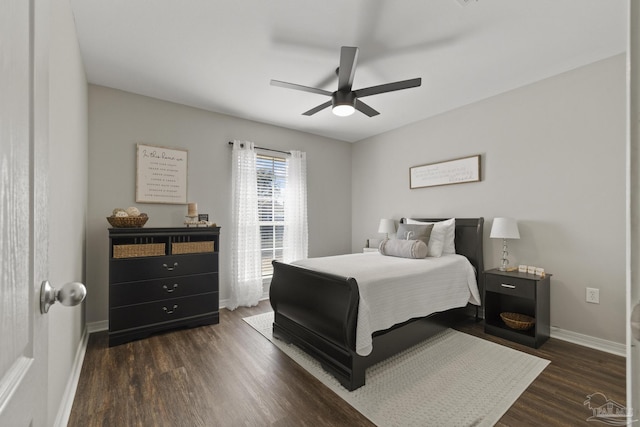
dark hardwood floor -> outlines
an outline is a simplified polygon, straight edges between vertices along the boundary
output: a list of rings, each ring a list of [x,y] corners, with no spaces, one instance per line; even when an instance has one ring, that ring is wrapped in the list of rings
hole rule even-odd
[[[222,310],[220,324],[170,332],[114,347],[108,348],[106,332],[91,334],[68,426],[373,426],[371,422],[332,392],[244,322],[241,318],[271,310],[268,300],[255,307],[238,309],[234,311]],[[588,394],[601,392],[614,401],[625,404],[625,358],[612,355],[558,340],[551,339],[537,350],[484,334],[482,324],[470,321],[456,328],[464,332],[550,360],[550,364],[519,398],[499,422],[498,426],[593,425],[585,420],[592,414],[583,404]]]

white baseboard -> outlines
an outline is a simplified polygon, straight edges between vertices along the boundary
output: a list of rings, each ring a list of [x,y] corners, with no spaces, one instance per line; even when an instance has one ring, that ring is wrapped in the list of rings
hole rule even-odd
[[[626,345],[619,343],[570,331],[561,329],[557,327],[551,327],[551,337],[557,339],[569,342],[590,348],[616,355],[626,357]]]
[[[54,422],[54,427],[63,427],[67,426],[71,412],[77,388],[86,351],[89,337],[89,332],[88,327],[85,327],[81,336],[73,363],[70,375],[66,385],[58,412]]]
[[[104,321],[99,321],[95,322],[87,323],[87,329],[89,334],[108,330],[108,320],[102,320]]]
[[[229,299],[219,300],[219,307],[220,309],[225,308],[227,308],[229,304]],[[269,299],[269,295],[267,291],[266,293],[263,293],[262,298],[261,296],[260,301],[267,300]]]

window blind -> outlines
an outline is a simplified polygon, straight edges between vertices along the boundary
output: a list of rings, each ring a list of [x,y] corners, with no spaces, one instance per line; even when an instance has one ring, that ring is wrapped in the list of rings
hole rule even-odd
[[[286,158],[258,154],[256,162],[257,170],[258,204],[258,209],[261,243],[261,259],[263,280],[269,279],[272,275],[273,271],[271,263],[272,259],[283,260],[284,212],[284,191],[286,184]]]

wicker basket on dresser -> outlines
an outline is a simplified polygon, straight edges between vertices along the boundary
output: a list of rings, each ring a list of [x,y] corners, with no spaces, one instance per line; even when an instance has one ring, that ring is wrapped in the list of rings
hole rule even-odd
[[[180,327],[189,327],[219,323],[219,290],[218,275],[219,227],[201,228],[109,228],[109,347],[144,337],[157,332]]]

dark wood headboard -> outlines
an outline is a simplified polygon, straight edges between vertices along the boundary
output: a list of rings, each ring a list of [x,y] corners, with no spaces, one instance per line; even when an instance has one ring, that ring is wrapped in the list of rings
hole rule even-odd
[[[483,295],[484,286],[483,279],[484,264],[483,259],[483,231],[484,217],[478,218],[455,218],[455,243],[456,253],[467,257],[476,270],[476,274],[479,291],[481,296]],[[451,218],[412,218],[413,220],[423,222],[438,222],[446,220]],[[400,222],[405,223],[406,218],[402,218]]]

